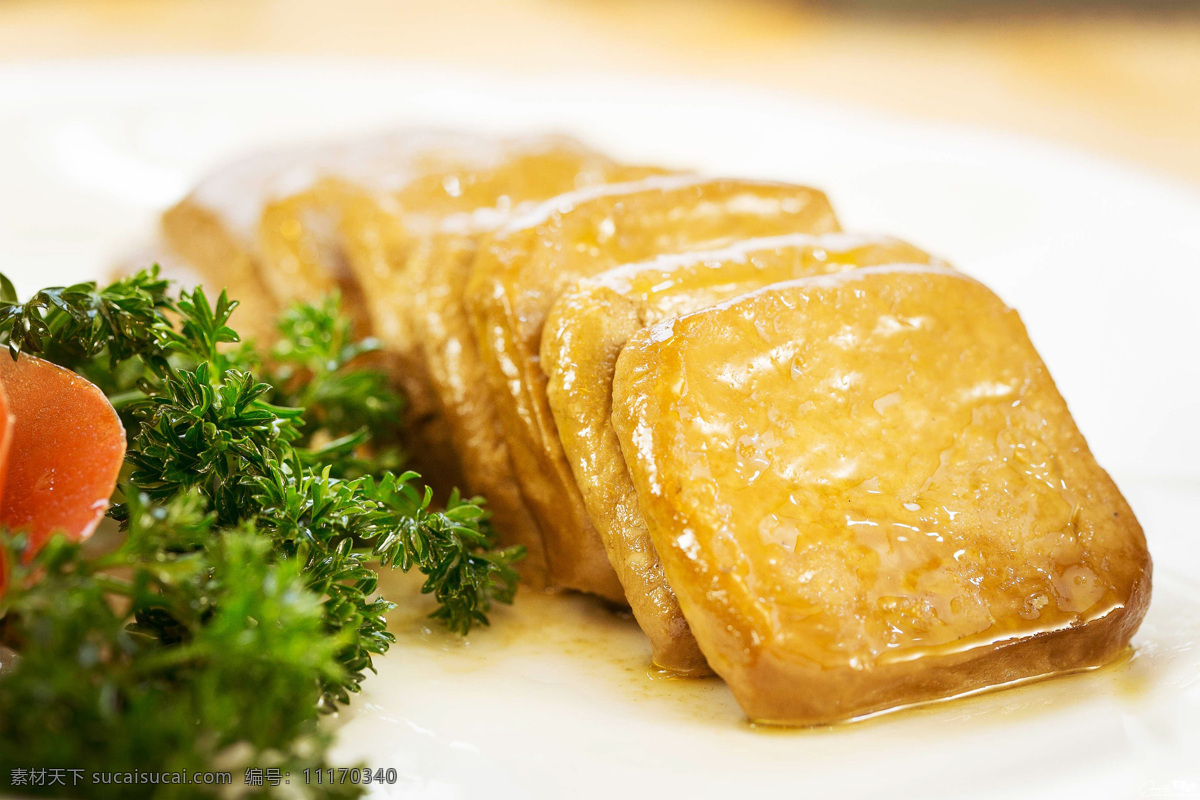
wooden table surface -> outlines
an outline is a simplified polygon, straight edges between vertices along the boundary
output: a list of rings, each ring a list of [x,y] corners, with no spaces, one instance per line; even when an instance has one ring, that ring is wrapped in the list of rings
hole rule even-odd
[[[381,0],[0,0],[0,63],[23,59],[142,54],[260,53],[384,56],[513,74],[548,70],[599,71],[720,80],[832,99],[918,117],[958,121],[1033,135],[1116,157],[1180,179],[1200,183],[1200,0],[1194,13],[1153,16],[1100,14],[936,21],[837,13],[783,0],[443,0],[425,3]]]

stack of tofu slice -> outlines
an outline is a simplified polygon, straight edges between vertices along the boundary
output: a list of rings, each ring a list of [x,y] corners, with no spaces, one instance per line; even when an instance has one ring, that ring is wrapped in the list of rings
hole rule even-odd
[[[655,666],[680,675],[720,674],[752,719],[783,724],[818,724],[1105,663],[1125,649],[1149,602],[1151,568],[1142,530],[1115,485],[1094,460],[1016,314],[988,289],[910,244],[882,236],[843,233],[823,192],[785,183],[710,178],[618,163],[566,137],[497,138],[419,129],[339,144],[262,154],[218,169],[164,217],[164,237],[173,254],[213,288],[226,287],[244,303],[235,324],[269,340],[269,320],[287,303],[339,290],[360,331],[383,341],[396,379],[408,396],[410,448],[433,485],[485,496],[501,541],[526,546],[525,581],[534,586],[577,590],[628,605],[650,640]]]

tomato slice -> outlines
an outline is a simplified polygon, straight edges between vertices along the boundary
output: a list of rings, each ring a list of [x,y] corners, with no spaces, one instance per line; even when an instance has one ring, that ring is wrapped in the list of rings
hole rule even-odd
[[[1,380],[0,382],[0,507],[2,507],[4,485],[6,480],[9,455],[11,445],[13,422],[13,418],[9,408],[8,398]]]
[[[6,397],[7,415],[0,414],[0,453],[7,447],[7,459],[0,455],[0,523],[10,530],[28,530],[32,553],[41,547],[53,532],[60,531],[75,539],[84,539],[96,529],[106,510],[123,462],[126,444],[124,428],[116,412],[100,389],[75,373],[41,359],[24,355],[15,361],[6,353],[0,353],[0,384]]]

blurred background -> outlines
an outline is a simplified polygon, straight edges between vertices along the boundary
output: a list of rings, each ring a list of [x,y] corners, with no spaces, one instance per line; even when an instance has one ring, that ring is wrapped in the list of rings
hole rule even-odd
[[[819,3],[773,0],[333,0],[0,0],[0,65],[24,60],[153,54],[312,54],[411,60],[504,75],[546,71],[620,74],[710,80],[811,96],[915,117],[974,124],[1060,142],[1138,165],[1195,185],[1200,183],[1200,0],[1017,0],[829,0]]]

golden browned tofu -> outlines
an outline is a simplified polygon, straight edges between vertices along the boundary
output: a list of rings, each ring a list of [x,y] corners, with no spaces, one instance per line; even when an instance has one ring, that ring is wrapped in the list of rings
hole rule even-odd
[[[822,724],[902,705],[1104,663],[1125,649],[1149,602],[1151,566],[1141,528],[1112,480],[1096,463],[1016,313],[980,284],[947,269],[889,265],[779,284],[634,333],[617,361],[612,417],[653,542],[701,650],[752,719],[780,724]]]
[[[667,580],[637,504],[637,498],[610,418],[613,380],[618,355],[634,332],[665,319],[692,312],[766,285],[797,278],[893,262],[926,263],[931,257],[911,245],[889,238],[845,234],[795,235],[746,240],[724,250],[662,256],[650,261],[626,265],[579,282],[560,297],[548,317],[541,344],[541,366],[547,377],[547,394],[567,462],[573,474],[590,520],[594,523],[639,625],[651,640],[655,665],[680,674],[707,673],[707,665]]]
[[[595,528],[591,525],[562,452],[545,392],[545,378],[538,361],[544,319],[560,293],[577,279],[659,254],[715,248],[743,238],[795,232],[822,233],[837,230],[837,222],[825,196],[817,190],[788,184],[681,177],[656,177],[637,183],[599,187],[556,198],[510,223],[482,244],[465,297],[520,487],[544,534],[552,583],[624,601],[624,594]]]
[[[393,251],[394,279],[371,287],[369,293],[383,307],[410,309],[406,316],[413,355],[436,406],[433,417],[448,445],[460,457],[462,479],[469,492],[484,494],[493,513],[493,521],[504,542],[524,545],[528,553],[520,568],[527,584],[546,585],[546,562],[541,533],[525,505],[515,480],[507,448],[487,386],[476,343],[463,306],[463,296],[479,238],[537,201],[589,184],[644,176],[660,171],[620,165],[567,139],[546,137],[511,143],[512,155],[489,169],[472,172],[459,171],[429,190],[444,191],[443,184],[451,180],[458,188],[453,204],[442,199],[440,209],[458,208],[458,213],[445,213],[432,234],[413,235],[401,258]],[[401,350],[406,344],[383,333],[384,341]],[[426,205],[406,191],[405,202],[411,205]],[[392,240],[404,238],[393,225]]]
[[[364,186],[370,191],[347,192],[338,219],[345,238],[347,263],[363,294],[375,333],[392,350],[419,364],[420,343],[412,322],[414,277],[412,256],[423,241],[447,228],[459,231],[484,230],[502,223],[525,204],[603,180],[605,171],[615,166],[611,160],[569,138],[558,136],[500,138],[457,136],[429,143],[413,154],[404,174]]]

